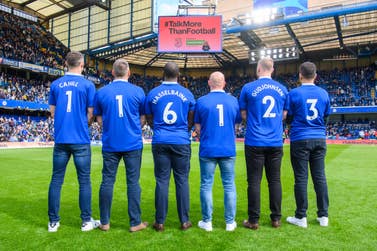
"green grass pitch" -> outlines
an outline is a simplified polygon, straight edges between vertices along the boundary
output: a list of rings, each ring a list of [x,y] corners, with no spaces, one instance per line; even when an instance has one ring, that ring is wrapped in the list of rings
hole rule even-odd
[[[223,194],[219,173],[217,169],[214,187],[214,195],[213,232],[205,232],[197,227],[197,223],[201,218],[199,194],[200,176],[198,158],[198,144],[194,143],[192,147],[191,170],[190,175],[191,217],[194,227],[184,232],[180,230],[175,201],[174,182],[170,182],[169,209],[165,232],[157,233],[150,227],[145,231],[129,234],[124,164],[120,165],[115,186],[111,222],[111,229],[108,233],[96,230],[87,233],[81,232],[78,203],[78,186],[75,170],[71,159],[68,166],[62,191],[61,208],[61,226],[57,233],[47,233],[47,199],[48,187],[51,175],[52,149],[0,149],[0,250],[256,250],[377,250],[377,222],[375,214],[377,209],[377,146],[347,145],[329,145],[326,166],[329,190],[330,206],[329,212],[330,226],[326,228],[321,228],[315,220],[316,214],[315,196],[312,183],[308,184],[309,201],[308,220],[309,228],[303,229],[287,224],[284,219],[294,213],[295,205],[293,190],[293,175],[289,159],[289,146],[285,146],[282,170],[283,201],[282,206],[282,227],[274,230],[270,225],[268,203],[268,192],[265,176],[262,185],[262,201],[260,229],[256,231],[249,230],[242,227],[240,222],[247,217],[246,171],[242,144],[237,145],[236,175],[237,195],[237,222],[239,227],[233,232],[226,232],[223,216]],[[142,197],[142,219],[151,223],[154,219],[154,186],[153,163],[150,145],[146,145],[144,149],[141,175]],[[94,146],[92,160],[92,199],[93,216],[99,219],[98,194],[101,179],[102,156],[100,148]]]

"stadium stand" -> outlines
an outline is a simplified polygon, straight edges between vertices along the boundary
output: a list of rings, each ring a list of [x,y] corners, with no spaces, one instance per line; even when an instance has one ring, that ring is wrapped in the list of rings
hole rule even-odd
[[[63,60],[69,49],[40,24],[0,10],[0,57],[49,67],[63,69]],[[342,107],[377,106],[377,100],[376,94],[377,88],[377,65],[370,61],[370,66],[350,68],[336,68],[326,67],[318,72],[317,84],[327,90],[330,95],[332,107]],[[45,76],[27,73],[19,74],[11,70],[6,70],[0,67],[0,99],[7,100],[29,101],[40,104],[48,104],[49,85],[56,76]],[[52,131],[45,129],[52,127],[50,118],[26,117],[17,118],[10,108],[6,114],[0,114],[1,118],[0,127],[1,141],[7,140],[12,141],[37,141],[52,140]],[[336,139],[354,139],[363,138],[376,139],[376,125],[375,121],[353,120],[343,119],[339,122],[331,122],[328,127],[328,137]],[[196,99],[209,92],[207,77],[190,76],[190,73],[180,77],[180,83],[191,90]],[[227,76],[225,91],[238,98],[243,85],[254,80],[255,77],[245,74]],[[146,94],[161,82],[161,77],[144,74],[133,74],[128,81],[142,87]],[[84,71],[86,76],[98,79],[98,87],[110,83],[112,78],[110,71],[87,67]],[[285,73],[272,76],[290,90],[299,84],[298,75]],[[91,140],[96,141],[101,139],[101,132],[98,124],[94,123],[90,128]],[[143,130],[143,138],[151,138],[152,130],[147,126]],[[237,137],[243,137],[246,125],[241,125],[237,132]]]
[[[63,60],[68,50],[68,49],[49,32],[45,30],[45,28],[37,23],[30,21],[2,11],[0,11],[0,57],[6,58],[39,65],[48,66],[54,68],[63,68]]]

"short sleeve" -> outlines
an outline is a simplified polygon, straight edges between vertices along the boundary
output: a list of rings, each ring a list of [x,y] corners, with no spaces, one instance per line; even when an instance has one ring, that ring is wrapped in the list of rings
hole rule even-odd
[[[145,115],[149,115],[153,113],[152,112],[151,103],[149,102],[150,98],[150,95],[148,95],[144,100],[144,109],[143,111]]]
[[[195,106],[196,102],[194,97],[191,92],[190,95],[191,93],[190,98],[189,111],[195,111]]]
[[[94,101],[94,110],[93,114],[96,116],[98,116],[102,115],[102,111],[98,96],[99,93],[98,92],[95,94]]]
[[[246,110],[247,106],[247,95],[246,86],[244,86],[241,91],[241,94],[239,100],[239,106],[240,110]]]
[[[198,101],[195,106],[195,112],[196,110],[194,117],[194,123],[197,124],[201,124],[200,116],[199,111],[199,101]]]
[[[146,114],[145,111],[145,105],[146,97],[143,90],[140,87],[140,92],[139,97],[140,95],[140,101],[139,114],[142,115]]]
[[[87,103],[88,107],[94,107],[94,97],[96,92],[94,84],[91,82],[90,82],[88,90],[88,96],[87,96],[88,98]]]
[[[49,105],[57,106],[56,105],[56,99],[54,91],[55,90],[54,86],[56,86],[52,84],[50,88],[49,99]]]

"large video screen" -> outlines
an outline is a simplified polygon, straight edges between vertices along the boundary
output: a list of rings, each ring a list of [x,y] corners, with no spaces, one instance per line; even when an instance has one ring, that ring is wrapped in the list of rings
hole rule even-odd
[[[221,26],[222,20],[221,16],[159,16],[158,35],[158,52],[161,53],[165,52],[176,53],[196,53],[194,52],[207,53],[222,52],[222,35]]]
[[[286,16],[293,15],[299,12],[307,12],[308,10],[308,0],[254,0],[254,9],[276,8],[280,8],[284,9],[284,13]]]

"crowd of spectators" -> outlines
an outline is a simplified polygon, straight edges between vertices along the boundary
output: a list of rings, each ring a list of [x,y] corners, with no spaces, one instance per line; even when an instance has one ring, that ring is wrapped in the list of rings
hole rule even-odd
[[[333,122],[328,123],[327,128],[327,137],[330,139],[377,139],[377,126],[376,121],[362,120],[354,120],[356,121]]]
[[[11,75],[0,72],[0,99],[2,99],[28,101],[39,103],[48,103],[48,99],[50,82],[41,80],[34,79],[28,80],[24,78]]]
[[[316,80],[316,84],[327,90],[330,95],[331,101],[331,105],[340,107],[349,106],[372,106],[377,105],[377,99],[376,95],[377,89],[377,70],[371,67],[364,67],[366,68],[344,70],[320,71]],[[20,100],[42,103],[47,103],[50,81],[34,80],[27,80],[23,78],[9,75],[0,72],[0,98]],[[198,77],[182,76],[179,81],[183,85],[191,90],[195,97],[198,98],[209,92],[208,83],[208,79],[204,77]],[[225,91],[233,95],[238,98],[243,85],[255,79],[247,75],[239,77],[227,77]],[[143,76],[136,74],[131,74],[129,81],[143,88],[146,93],[161,83],[162,79],[154,76]],[[296,87],[299,83],[297,74],[276,75],[275,79],[283,84],[290,90]],[[101,85],[105,85],[111,82],[111,72],[104,71],[100,74]]]
[[[1,115],[0,118],[0,142],[44,142],[53,141],[53,123],[51,118],[43,119],[37,117],[35,118],[21,116],[17,118],[10,116]]]
[[[19,117],[1,115],[0,118],[0,142],[44,142],[53,141],[53,121],[51,118],[47,118],[24,116],[17,116]],[[377,125],[376,121],[360,120],[354,120],[339,122],[330,121],[327,126],[327,139],[337,139],[341,140],[346,139],[377,139]],[[89,127],[91,141],[98,142],[101,142],[102,132],[99,123],[95,122]],[[144,139],[152,139],[153,131],[148,124],[143,126],[142,133]],[[243,138],[245,133],[246,128],[245,124],[241,124],[237,129],[236,134],[237,138]],[[288,130],[281,134],[283,138],[289,138]],[[193,141],[197,140],[195,133],[192,133]]]
[[[22,18],[2,11],[0,11],[0,57],[40,65],[56,68],[63,68],[63,60],[68,50],[68,49],[49,32],[39,24]]]

